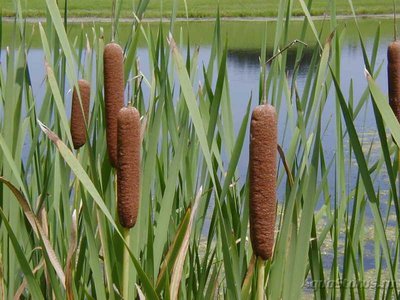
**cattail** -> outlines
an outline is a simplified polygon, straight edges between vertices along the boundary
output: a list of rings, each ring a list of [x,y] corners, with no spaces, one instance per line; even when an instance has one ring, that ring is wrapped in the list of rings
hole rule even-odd
[[[389,103],[393,111],[399,122],[400,122],[400,41],[395,39],[389,46],[387,51],[388,65],[388,79],[389,99]]]
[[[277,150],[277,126],[276,113],[274,107],[270,105],[260,105],[255,108],[252,115],[250,133],[250,159],[249,163],[250,173],[250,233],[253,250],[255,254],[265,260],[271,258],[273,249],[276,207],[276,168],[277,158],[276,154]]]
[[[90,100],[90,83],[87,81],[82,79],[78,81],[78,85],[80,93],[81,98],[81,102],[80,102],[78,93],[76,89],[74,88],[72,99],[71,120],[71,134],[74,148],[78,149],[85,144],[86,140],[86,129],[85,122],[88,123]]]
[[[140,114],[134,107],[123,107],[118,114],[118,156],[117,179],[117,206],[120,224],[126,228],[130,228],[134,226],[136,222],[139,204],[140,189],[139,191],[140,179]]]
[[[105,46],[104,53],[104,82],[105,96],[106,118],[106,133],[108,153],[111,164],[113,167],[117,167],[117,121],[118,113],[123,106],[124,102],[124,82],[123,59],[123,50],[117,43],[110,43]]]

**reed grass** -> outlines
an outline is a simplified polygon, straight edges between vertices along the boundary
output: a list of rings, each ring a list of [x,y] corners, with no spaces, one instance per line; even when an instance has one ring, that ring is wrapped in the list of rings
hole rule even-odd
[[[352,1],[347,4],[352,12],[366,70],[366,86],[350,85],[350,91],[344,90],[341,75],[341,50],[347,29],[338,27],[336,1],[331,1],[327,9],[331,18],[324,23],[328,33],[316,27],[311,15],[314,1],[299,1],[304,20],[296,40],[303,41],[308,35],[311,59],[304,86],[298,87],[298,66],[287,76],[288,53],[279,51],[292,42],[289,37],[295,3],[290,0],[280,1],[274,35],[270,35],[268,23],[261,43],[259,91],[243,101],[248,103],[241,119],[233,115],[227,68],[227,51],[220,16],[216,17],[209,60],[199,69],[199,49],[191,47],[184,35],[167,34],[174,31],[176,12],[172,16],[169,30],[161,26],[154,32],[140,21],[149,1],[138,1],[136,14],[140,18],[133,22],[127,40],[118,34],[118,16],[113,16],[115,42],[122,46],[125,60],[124,73],[118,80],[143,119],[142,124],[140,202],[135,226],[128,231],[121,230],[118,222],[114,171],[107,154],[107,104],[104,51],[110,40],[104,37],[104,30],[94,25],[89,35],[82,32],[72,39],[68,39],[69,20],[63,20],[55,0],[46,0],[46,23],[39,25],[41,45],[46,61],[43,99],[39,99],[31,80],[30,41],[25,24],[17,20],[12,26],[14,37],[1,57],[0,80],[0,275],[0,292],[5,299],[17,296],[34,299],[121,299],[125,294],[130,297],[200,299],[206,298],[249,299],[266,296],[270,299],[328,298],[359,299],[399,298],[399,235],[398,146],[400,142],[400,126],[377,79],[385,63],[377,60],[382,28],[377,27],[372,49],[367,49]],[[265,102],[275,107],[280,133],[278,138],[280,158],[277,165],[277,206],[276,235],[273,258],[265,262],[254,258],[250,240],[249,173],[244,178],[238,166],[244,151],[252,107]],[[93,102],[87,126],[87,142],[77,157],[72,153],[73,143],[66,111],[69,88],[78,88],[78,78],[90,79]],[[149,55],[150,74],[147,78],[136,60],[139,35],[144,39]],[[368,107],[376,124],[374,144],[357,124]],[[334,125],[335,156],[328,155],[324,128]],[[296,67],[301,63],[306,50],[304,43],[295,43]],[[23,1],[13,0],[18,15]],[[388,185],[378,185],[381,177],[388,178]],[[327,109],[334,117],[329,123],[325,118]],[[354,88],[363,90],[360,97],[355,97]],[[266,45],[272,40],[272,56]],[[373,268],[369,270],[367,259],[373,260]]]

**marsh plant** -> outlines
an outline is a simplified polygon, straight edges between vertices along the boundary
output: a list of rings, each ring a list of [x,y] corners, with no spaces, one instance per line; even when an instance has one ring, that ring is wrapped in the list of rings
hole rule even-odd
[[[400,217],[398,189],[400,126],[390,106],[385,87],[374,82],[387,64],[376,59],[381,32],[377,26],[372,52],[367,50],[351,0],[348,5],[358,32],[365,68],[365,86],[343,90],[341,82],[341,45],[347,29],[337,23],[335,1],[329,2],[324,30],[315,25],[310,15],[314,1],[299,1],[304,20],[295,41],[288,39],[294,1],[280,0],[274,36],[267,33],[268,22],[260,49],[259,91],[248,91],[247,107],[240,119],[233,115],[227,72],[227,46],[217,11],[209,60],[200,65],[198,48],[190,46],[190,35],[174,34],[176,22],[173,8],[168,30],[161,24],[155,32],[141,19],[149,1],[137,1],[128,39],[119,40],[119,17],[122,1],[116,1],[112,21],[112,37],[107,37],[99,24],[87,24],[91,32],[69,37],[68,10],[60,10],[55,0],[46,0],[46,20],[34,26],[39,31],[46,70],[43,98],[39,98],[33,91],[29,53],[31,49],[31,28],[22,20],[21,0],[14,0],[13,40],[1,46],[0,89],[0,298],[59,299],[215,299],[289,299],[310,298],[390,299],[399,297],[399,231]],[[249,170],[239,171],[238,164],[246,151],[252,108],[260,104],[267,108],[251,136],[263,141],[252,146]],[[379,147],[365,147],[362,133],[354,123],[369,106]],[[137,59],[138,40],[144,41],[149,56],[150,76],[145,76]],[[297,87],[297,75],[307,45],[312,54],[304,85]],[[327,126],[334,126],[334,156],[327,155],[324,133]],[[291,75],[287,73],[287,48],[295,49],[295,67]],[[79,117],[70,121],[68,109],[71,99]],[[386,194],[375,181],[382,176],[387,176]],[[328,122],[323,116],[329,104],[334,117]],[[119,90],[108,92],[107,86],[115,80],[120,86]],[[366,253],[372,249],[373,266],[365,264]],[[75,122],[79,122],[79,150],[75,141]],[[90,92],[81,88],[80,79],[90,83]],[[354,89],[363,89],[359,99],[354,96]],[[251,194],[259,204],[251,206]],[[302,43],[310,33],[312,42]],[[268,174],[254,174],[267,168]],[[127,152],[119,151],[128,144]],[[258,164],[268,160],[268,166]],[[132,204],[130,198],[140,199]]]

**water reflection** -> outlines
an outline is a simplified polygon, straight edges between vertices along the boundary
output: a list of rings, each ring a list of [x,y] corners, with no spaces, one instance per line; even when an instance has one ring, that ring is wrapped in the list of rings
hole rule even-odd
[[[259,73],[260,65],[260,56],[261,54],[260,49],[228,49],[227,55],[229,63],[239,66],[245,70],[249,69],[253,71],[257,70]],[[298,68],[299,76],[302,77],[306,76],[314,51],[314,47],[307,47],[303,49],[302,54]],[[296,65],[297,49],[295,46],[285,51],[287,61],[286,63],[288,72],[291,73]],[[274,56],[274,53],[272,49],[267,49],[266,57],[270,58]]]

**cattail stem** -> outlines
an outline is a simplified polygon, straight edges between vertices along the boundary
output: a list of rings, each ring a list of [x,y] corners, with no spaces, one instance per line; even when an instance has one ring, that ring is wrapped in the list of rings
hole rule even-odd
[[[250,290],[252,285],[253,277],[255,270],[257,261],[257,257],[253,254],[251,257],[245,277],[242,286],[241,295],[240,299],[246,299],[250,293]]]
[[[79,210],[80,205],[79,200],[79,192],[80,182],[76,176],[75,175],[73,186],[74,184],[74,196],[75,194],[74,201],[74,208],[77,209],[78,212]],[[79,149],[76,156],[76,158],[79,162]]]
[[[265,296],[264,286],[265,274],[265,261],[261,258],[257,258],[257,267],[258,271],[257,278],[257,295],[256,299],[259,300],[264,300]]]
[[[123,299],[131,299],[129,296],[129,283],[130,263],[130,258],[128,248],[130,244],[130,230],[124,228],[123,230],[123,234],[126,245],[124,246],[123,259],[123,266],[122,287],[122,291]]]
[[[115,31],[116,31],[115,28],[115,20],[116,4],[116,0],[114,0],[112,1],[112,5],[111,22],[111,34],[112,42],[116,41],[115,40],[115,34],[116,36]]]
[[[397,27],[396,20],[397,22],[396,11],[396,0],[393,0],[393,17],[394,33],[394,40],[397,40]]]

